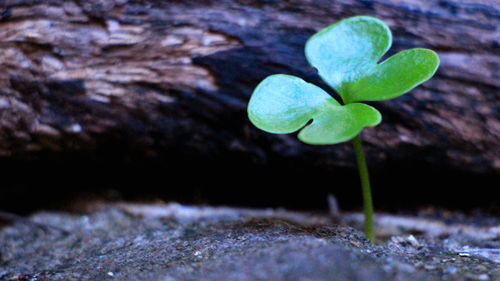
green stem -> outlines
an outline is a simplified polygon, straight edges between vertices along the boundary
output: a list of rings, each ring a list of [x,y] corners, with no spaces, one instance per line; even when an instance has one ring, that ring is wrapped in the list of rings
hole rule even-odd
[[[365,155],[363,150],[361,137],[360,134],[353,138],[352,140],[357,161],[358,168],[360,176],[362,188],[363,203],[364,207],[365,222],[364,231],[367,238],[373,243],[375,238],[374,234],[373,207],[369,176],[368,170],[366,162]]]

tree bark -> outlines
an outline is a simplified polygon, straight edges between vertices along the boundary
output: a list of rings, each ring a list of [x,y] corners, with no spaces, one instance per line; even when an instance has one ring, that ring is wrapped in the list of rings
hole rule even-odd
[[[383,113],[383,124],[363,131],[371,165],[421,163],[430,167],[500,175],[500,3],[493,1],[417,1],[353,0],[331,1],[238,1],[234,0],[216,1],[126,1],[0,0],[0,153],[4,159],[31,159],[41,153],[56,155],[61,152],[76,151],[99,157],[103,147],[111,147],[129,153],[155,158],[176,155],[193,154],[210,157],[231,153],[259,165],[278,159],[293,160],[297,165],[312,166],[325,170],[356,166],[349,144],[333,146],[310,146],[300,143],[294,135],[272,135],[259,131],[250,124],[246,116],[246,106],[251,93],[260,80],[271,74],[282,73],[296,75],[325,87],[306,61],[303,52],[305,41],[319,29],[346,17],[363,14],[379,17],[391,27],[394,40],[390,53],[413,47],[431,48],[439,53],[441,65],[435,77],[410,93],[394,100],[372,103]]]

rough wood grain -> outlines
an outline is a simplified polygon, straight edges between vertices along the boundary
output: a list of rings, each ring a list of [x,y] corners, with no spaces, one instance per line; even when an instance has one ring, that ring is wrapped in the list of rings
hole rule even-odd
[[[364,132],[371,164],[402,164],[416,162],[435,168],[500,175],[500,3],[493,1],[417,1],[413,0],[395,1],[372,0],[368,1],[252,1],[157,1],[153,0],[77,1],[0,0],[0,153],[6,159],[28,159],[41,152],[56,155],[58,151],[80,151],[97,155],[104,144],[120,143],[117,149],[150,157],[191,154],[213,157],[224,154],[234,154],[260,165],[276,159],[294,160],[299,165],[320,167],[327,170],[355,165],[349,144],[323,147],[302,145],[294,136],[269,135],[253,128],[246,118],[246,104],[255,85],[268,74],[287,73],[321,84],[314,72],[307,64],[303,54],[304,43],[315,31],[344,17],[361,14],[377,16],[386,22],[393,31],[394,42],[391,52],[418,46],[438,50],[442,63],[436,77],[410,93],[393,101],[373,103],[383,114],[384,122],[376,128]]]

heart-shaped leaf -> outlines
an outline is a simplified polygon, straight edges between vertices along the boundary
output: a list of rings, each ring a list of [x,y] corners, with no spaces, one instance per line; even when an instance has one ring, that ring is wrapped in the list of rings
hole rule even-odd
[[[365,104],[355,103],[344,106],[340,105],[337,101],[320,88],[297,77],[288,75],[277,74],[269,76],[260,83],[253,93],[248,106],[248,116],[252,123],[258,128],[271,133],[292,133],[306,126],[298,135],[300,140],[309,144],[334,144],[349,140],[358,134],[364,127],[378,125],[381,120],[381,114],[374,108]],[[306,124],[313,119],[310,125]]]
[[[311,37],[306,44],[305,53],[310,64],[317,68],[322,79],[338,92],[346,104],[353,102],[385,100],[399,96],[403,94],[432,77],[439,64],[439,58],[434,51],[426,49],[412,49],[401,52],[378,64],[377,63],[390,47],[392,42],[392,36],[388,27],[381,21],[375,18],[364,16],[359,16],[342,20],[320,31]]]

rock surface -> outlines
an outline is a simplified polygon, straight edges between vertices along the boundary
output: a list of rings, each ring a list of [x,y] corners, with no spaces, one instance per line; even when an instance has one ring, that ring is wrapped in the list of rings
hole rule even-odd
[[[457,256],[458,249],[466,246],[477,247],[500,248],[500,219],[493,217],[482,220],[460,221],[458,216],[454,216],[454,222],[444,222],[442,217],[420,217],[420,235],[416,236],[405,234],[401,230],[411,231],[410,225],[415,218],[395,216],[393,227],[406,221],[406,227],[399,227],[396,232],[386,226],[391,223],[387,216],[378,221],[380,230],[389,231],[382,235],[378,246],[369,243],[360,232],[342,223],[336,223],[326,216],[277,210],[259,210],[203,207],[192,207],[175,204],[161,205],[103,205],[89,214],[39,213],[32,216],[30,220],[60,227],[70,231],[68,236],[55,230],[46,232],[26,225],[19,224],[4,227],[0,232],[0,280],[156,280],[160,281],[185,280],[422,280],[500,280],[500,260],[469,255]],[[435,224],[473,229],[478,235],[488,230],[489,236],[477,236],[452,231],[446,234],[441,227],[439,234],[432,232]],[[355,224],[357,215],[345,215],[344,220]]]

